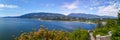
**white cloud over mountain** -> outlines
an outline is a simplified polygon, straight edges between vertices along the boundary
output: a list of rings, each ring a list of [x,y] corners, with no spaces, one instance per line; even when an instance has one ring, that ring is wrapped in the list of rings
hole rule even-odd
[[[7,8],[17,8],[20,7],[16,5],[12,5],[4,4],[0,4],[0,9]]]
[[[120,6],[119,2],[111,1],[109,1],[105,2],[104,0],[98,1],[100,0],[94,0],[96,1],[91,0],[91,1],[87,3],[92,3],[88,5],[84,5],[86,6],[90,9],[86,9],[86,10],[95,11],[96,11],[96,14],[102,16],[117,16],[117,13],[119,9],[120,11]],[[79,4],[84,0],[75,0],[71,3],[65,2],[62,6],[63,9],[68,11],[63,14],[67,15],[70,14],[74,9],[74,12],[76,8],[77,9],[81,10],[81,8],[79,8]],[[80,10],[79,12],[81,12]],[[87,12],[88,11],[86,11],[86,12]],[[93,12],[93,14],[94,14],[94,13]]]
[[[62,8],[69,9],[67,10],[72,10],[78,8],[79,0],[75,0],[74,2],[70,3],[65,2],[62,6]]]
[[[120,10],[120,6],[119,8],[120,4],[117,4],[115,3],[107,6],[99,6],[98,9],[97,14],[103,16],[117,16],[117,12]]]
[[[61,14],[67,15],[70,14],[72,10],[76,9],[80,6],[78,6],[79,2],[79,0],[74,0],[72,3],[64,2],[62,6],[61,6],[63,10],[67,10],[68,11]]]

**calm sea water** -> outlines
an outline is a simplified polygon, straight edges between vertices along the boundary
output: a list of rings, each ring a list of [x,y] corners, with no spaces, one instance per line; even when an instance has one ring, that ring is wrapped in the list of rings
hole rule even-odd
[[[36,29],[37,31],[40,27],[40,25],[42,25],[46,28],[49,28],[49,30],[56,29],[57,30],[61,30],[70,31],[78,28],[82,28],[87,30],[91,30],[95,28],[96,26],[96,24],[86,24],[82,22],[77,22],[63,21],[47,21],[32,19],[27,19],[13,18],[0,18],[0,40],[13,40],[15,35],[16,36],[17,36],[21,34],[21,30],[23,32],[29,32],[33,30],[31,29]]]

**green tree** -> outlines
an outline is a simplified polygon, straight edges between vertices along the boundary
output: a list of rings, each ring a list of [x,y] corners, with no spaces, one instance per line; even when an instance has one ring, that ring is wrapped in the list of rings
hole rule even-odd
[[[107,20],[107,22],[106,27],[111,28],[111,27],[115,27],[116,25],[116,21],[111,19]]]
[[[120,40],[120,26],[116,27],[115,28],[115,29],[112,33],[112,35],[111,40]]]
[[[98,20],[97,23],[98,24],[97,27],[100,28],[102,27],[102,24],[100,20]]]
[[[119,9],[118,16],[118,20],[117,24],[120,25],[120,11]]]

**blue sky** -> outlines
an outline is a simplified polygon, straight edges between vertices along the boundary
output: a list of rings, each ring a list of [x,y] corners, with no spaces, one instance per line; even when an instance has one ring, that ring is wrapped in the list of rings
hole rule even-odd
[[[0,0],[0,17],[7,16],[17,16],[22,15],[27,13],[36,12],[48,12],[55,13],[59,13],[67,15],[71,13],[82,13],[91,14],[103,16],[117,16],[118,9],[119,11],[120,9],[120,0]]]

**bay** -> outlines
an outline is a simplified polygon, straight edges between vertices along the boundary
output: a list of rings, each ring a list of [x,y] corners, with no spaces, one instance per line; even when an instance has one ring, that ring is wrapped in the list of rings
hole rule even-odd
[[[97,24],[87,24],[83,22],[71,21],[59,21],[45,20],[29,19],[15,18],[0,18],[0,40],[14,40],[15,36],[19,36],[22,32],[29,32],[33,30],[31,29],[36,29],[37,31],[40,27],[40,25],[45,26],[43,27],[50,29],[48,30],[53,30],[53,29],[57,30],[70,31],[80,28],[87,30],[94,30],[92,29],[96,28]]]

